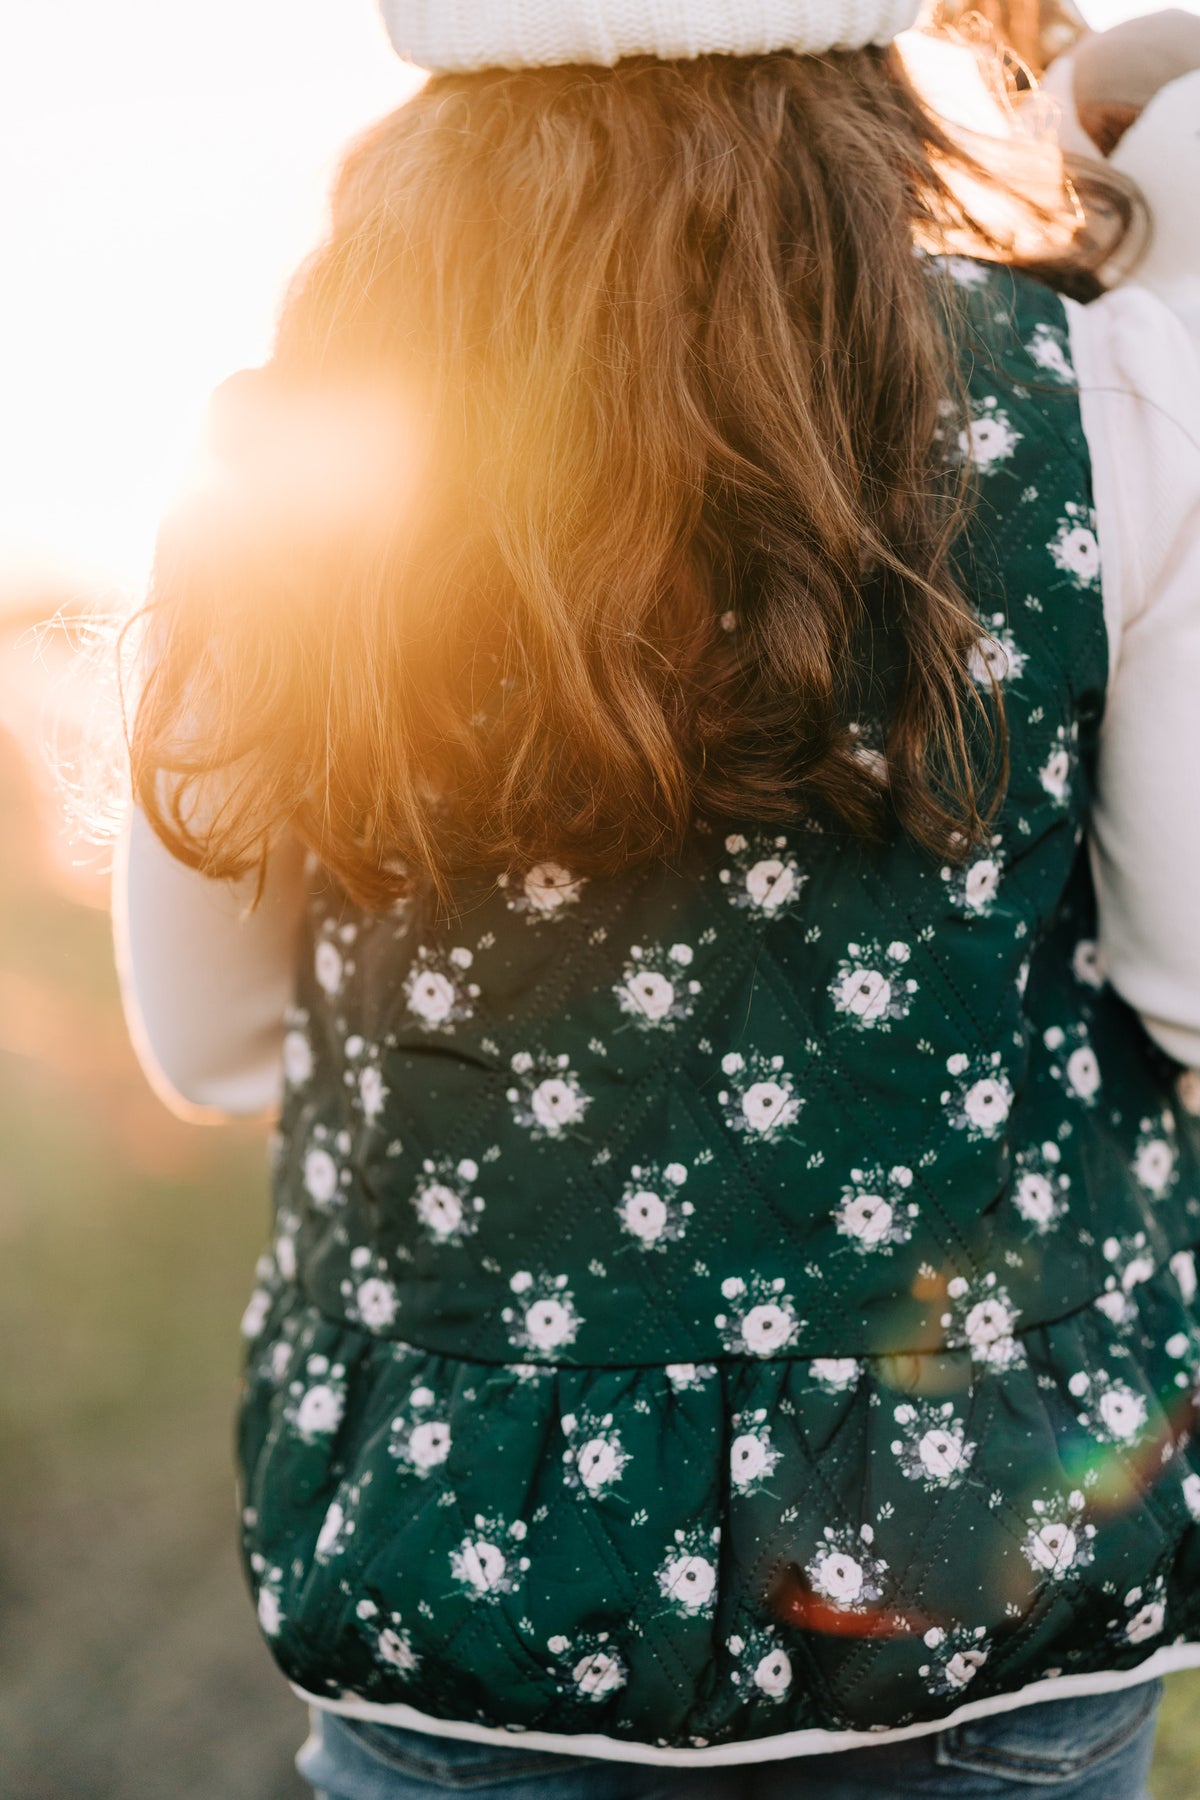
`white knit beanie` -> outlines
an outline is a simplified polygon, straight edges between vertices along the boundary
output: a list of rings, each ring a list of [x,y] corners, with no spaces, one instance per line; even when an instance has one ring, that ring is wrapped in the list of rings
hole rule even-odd
[[[610,66],[626,56],[647,55],[665,59],[688,59],[711,53],[747,56],[787,49],[808,53],[886,44],[917,21],[921,0],[382,0],[382,10],[393,44],[401,55],[429,71],[442,72],[580,63]]]

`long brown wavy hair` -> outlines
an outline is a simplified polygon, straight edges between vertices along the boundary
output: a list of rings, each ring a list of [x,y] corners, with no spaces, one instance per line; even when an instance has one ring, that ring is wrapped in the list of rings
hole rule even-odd
[[[135,794],[174,853],[215,877],[259,868],[281,832],[295,832],[362,902],[383,905],[420,874],[446,892],[458,870],[507,870],[551,858],[593,874],[675,853],[695,817],[780,822],[814,808],[861,835],[899,828],[943,859],[976,841],[1003,779],[999,702],[975,697],[963,667],[978,626],[958,589],[951,553],[968,495],[940,447],[957,395],[946,283],[931,280],[915,243],[1017,260],[1013,234],[973,216],[964,193],[1001,188],[918,101],[895,50],[859,52],[489,73],[435,79],[352,149],[334,193],[331,231],[287,297],[271,363],[236,386],[217,410],[216,476],[179,507],[160,540],[131,746]],[[1048,274],[1082,280],[1075,204],[1065,189],[1041,207],[1011,190],[1010,213],[1041,234]],[[866,754],[855,728],[883,630],[892,670],[882,757]]]

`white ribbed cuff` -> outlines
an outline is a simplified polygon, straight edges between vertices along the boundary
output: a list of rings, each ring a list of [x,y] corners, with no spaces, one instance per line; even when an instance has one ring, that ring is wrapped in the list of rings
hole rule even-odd
[[[490,67],[516,68],[578,63],[610,66],[626,56],[649,55],[664,59],[688,59],[707,54],[756,55],[786,49],[812,53],[886,43],[914,24],[920,10],[919,0],[381,0],[383,15],[394,46],[406,59],[435,72],[466,71]]]

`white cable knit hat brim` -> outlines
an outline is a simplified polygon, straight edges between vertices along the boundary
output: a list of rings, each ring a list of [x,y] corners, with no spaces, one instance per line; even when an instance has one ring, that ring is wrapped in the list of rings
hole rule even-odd
[[[402,56],[430,72],[468,71],[494,67],[511,69],[577,63],[610,66],[625,57],[644,55],[665,59],[689,59],[708,54],[757,55],[787,49],[808,53],[886,44],[917,21],[921,0],[382,0],[382,11],[394,46]]]

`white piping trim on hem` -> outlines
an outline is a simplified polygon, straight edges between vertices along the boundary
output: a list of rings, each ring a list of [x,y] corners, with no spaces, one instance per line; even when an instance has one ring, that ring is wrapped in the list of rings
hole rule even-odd
[[[942,1719],[881,1731],[832,1731],[809,1729],[728,1744],[677,1748],[636,1743],[595,1734],[574,1734],[501,1728],[429,1717],[407,1704],[380,1705],[350,1696],[338,1699],[316,1696],[292,1682],[295,1693],[310,1706],[347,1717],[453,1739],[505,1745],[598,1760],[680,1767],[738,1766],[746,1763],[874,1747],[937,1733],[958,1724],[1057,1699],[1092,1696],[1126,1689],[1167,1674],[1200,1665],[1200,1642],[1166,1645],[1133,1670],[1097,1672],[1041,1679],[1013,1693],[963,1705]]]

